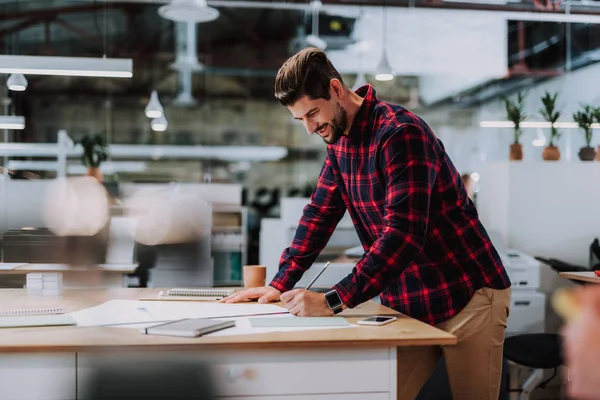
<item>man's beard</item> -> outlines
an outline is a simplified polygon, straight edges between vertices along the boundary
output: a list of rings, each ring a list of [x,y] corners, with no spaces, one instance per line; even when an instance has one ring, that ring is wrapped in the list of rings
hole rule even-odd
[[[341,107],[339,103],[336,103],[336,114],[331,123],[329,123],[331,131],[330,135],[326,138],[322,138],[326,144],[335,144],[344,133],[347,127],[347,113],[345,109]]]

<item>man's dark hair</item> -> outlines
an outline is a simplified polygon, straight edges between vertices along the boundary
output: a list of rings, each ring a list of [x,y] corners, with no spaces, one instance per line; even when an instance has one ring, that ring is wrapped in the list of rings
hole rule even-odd
[[[343,84],[341,76],[332,64],[325,53],[320,49],[312,47],[307,47],[288,59],[281,67],[278,72],[275,81],[275,96],[282,105],[287,106],[293,105],[295,102],[305,95],[312,99],[316,99],[323,98],[329,101],[330,95],[330,80],[336,78]]]

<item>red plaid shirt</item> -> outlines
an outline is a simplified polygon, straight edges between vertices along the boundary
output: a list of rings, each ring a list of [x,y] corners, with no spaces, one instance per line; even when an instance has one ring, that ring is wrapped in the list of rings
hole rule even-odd
[[[468,197],[460,175],[446,153],[442,143],[422,119],[401,107],[377,100],[374,88],[367,84],[356,92],[365,99],[358,111],[348,136],[342,136],[336,144],[327,145],[327,155],[314,192],[304,211],[292,243],[282,254],[279,270],[270,285],[283,292],[292,289],[325,246],[346,209],[352,218],[365,252],[350,274],[334,286],[345,305],[351,308],[378,295],[383,304],[412,317],[433,325],[453,317],[466,306],[475,291],[484,286],[499,289],[510,287],[510,281],[499,257],[478,217],[476,209]]]

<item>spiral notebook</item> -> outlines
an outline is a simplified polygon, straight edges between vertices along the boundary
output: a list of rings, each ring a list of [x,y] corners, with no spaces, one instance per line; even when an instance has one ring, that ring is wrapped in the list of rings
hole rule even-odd
[[[0,317],[21,316],[51,315],[64,314],[65,312],[63,308],[40,308],[36,309],[24,309],[4,310],[0,310]]]
[[[188,289],[184,288],[175,288],[169,290],[165,293],[161,291],[156,297],[143,297],[138,300],[157,300],[162,301],[166,300],[177,301],[217,301],[236,292],[234,289],[228,289],[192,288]]]
[[[186,319],[164,323],[148,327],[141,330],[144,334],[173,336],[186,337],[192,338],[200,336],[235,326],[235,320],[215,320],[200,318],[194,318],[192,319]]]

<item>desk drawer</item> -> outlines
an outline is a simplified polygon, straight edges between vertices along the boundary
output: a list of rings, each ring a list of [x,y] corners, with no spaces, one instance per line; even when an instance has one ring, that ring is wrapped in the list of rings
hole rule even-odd
[[[350,350],[335,352],[325,350],[321,352],[309,351],[307,355],[301,352],[278,355],[265,354],[261,357],[246,360],[242,360],[234,356],[228,356],[226,360],[211,367],[214,378],[214,382],[218,382],[218,396],[263,396],[353,393],[387,391],[394,376],[392,376],[391,362],[388,349],[365,349],[361,351]],[[370,378],[365,378],[367,371]]]
[[[513,289],[536,289],[540,287],[540,267],[534,267],[526,265],[520,265],[511,265],[506,267],[506,271],[511,281]]]
[[[136,368],[135,363],[140,365],[175,366],[190,362],[205,366],[208,373],[202,373],[204,380],[207,374],[215,387],[217,396],[221,398],[235,397],[240,400],[247,398],[294,400],[306,399],[317,400],[313,395],[325,396],[322,399],[331,399],[325,395],[339,394],[341,399],[355,400],[347,393],[379,396],[380,393],[395,390],[396,372],[396,351],[385,348],[335,349],[308,349],[280,350],[266,348],[254,350],[224,350],[216,352],[172,352],[101,354],[79,353],[77,365],[79,398],[86,399],[86,386],[97,367],[109,367],[126,368],[130,362],[132,368]],[[358,396],[356,400],[371,398]],[[367,372],[370,378],[365,379]]]
[[[269,397],[269,400],[388,400],[392,397],[387,393],[361,393],[355,394],[346,393],[342,394],[316,395],[303,395],[281,396],[277,396]],[[234,397],[219,397],[215,400],[266,400],[263,396],[255,397],[240,397],[236,396]]]

